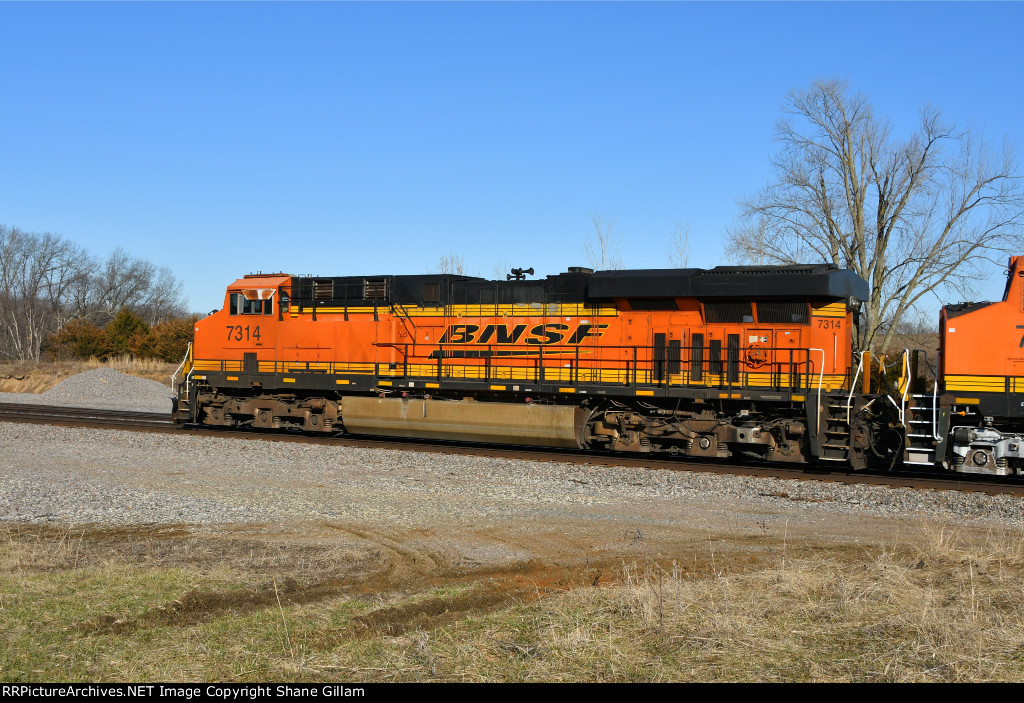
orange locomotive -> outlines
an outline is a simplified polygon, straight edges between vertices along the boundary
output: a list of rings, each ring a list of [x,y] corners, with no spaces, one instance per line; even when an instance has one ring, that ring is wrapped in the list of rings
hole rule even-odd
[[[940,313],[940,347],[937,389],[932,394],[919,394],[913,404],[920,410],[908,417],[907,457],[927,464],[934,455],[948,468],[959,472],[1005,475],[1024,473],[1024,256],[1009,258],[1007,283],[1002,301],[946,305]]]
[[[867,284],[854,273],[826,265],[607,271],[580,268],[530,281],[517,269],[504,282],[456,275],[426,275],[318,278],[274,274],[246,276],[228,286],[223,309],[196,323],[194,346],[182,371],[175,411],[175,420],[223,426],[431,438],[720,457],[747,455],[781,461],[830,460],[860,469],[871,456],[893,454],[883,446],[892,418],[864,410],[872,399],[852,392],[857,370],[850,338]]]

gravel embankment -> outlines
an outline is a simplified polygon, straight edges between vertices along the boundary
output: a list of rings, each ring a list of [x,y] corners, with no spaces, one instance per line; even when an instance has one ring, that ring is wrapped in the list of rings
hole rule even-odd
[[[475,457],[393,450],[367,449],[199,436],[151,434],[4,423],[0,425],[0,521],[83,524],[293,524],[299,521],[352,521],[403,529],[475,529],[509,524],[551,527],[567,520],[700,529],[712,523],[749,530],[785,519],[828,531],[839,516],[883,518],[927,517],[961,523],[1024,527],[1024,498],[952,491],[918,490],[810,481],[770,479]],[[70,378],[44,394],[0,394],[0,400],[156,411],[170,410],[170,392],[167,386],[99,368]]]
[[[698,515],[756,514],[761,521],[790,518],[825,524],[836,514],[888,517],[931,516],[961,522],[990,522],[1003,525],[1024,525],[1024,499],[951,491],[921,490],[555,463],[197,436],[136,433],[2,423],[0,433],[0,521],[127,524],[180,523],[204,524],[255,523],[287,524],[299,520],[355,520],[400,527],[494,525],[506,520],[542,521],[577,516],[651,525],[691,525]]]
[[[46,392],[38,394],[24,393],[0,393],[0,403],[16,403],[111,409],[139,412],[171,412],[172,393],[169,387],[156,381],[130,376],[109,368],[100,368],[90,370],[64,380]]]

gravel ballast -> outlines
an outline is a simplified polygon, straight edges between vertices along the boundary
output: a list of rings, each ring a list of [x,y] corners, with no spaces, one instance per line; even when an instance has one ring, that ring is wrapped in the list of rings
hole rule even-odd
[[[156,434],[0,423],[0,522],[76,525],[260,525],[288,527],[308,523],[355,524],[399,530],[436,530],[449,534],[494,530],[499,536],[511,529],[562,534],[561,530],[631,534],[652,530],[680,532],[718,529],[758,533],[777,525],[821,533],[850,534],[856,521],[935,520],[973,526],[1024,527],[1024,498],[949,490],[921,490],[803,480],[790,480],[494,458],[383,449],[370,449],[179,434]],[[102,368],[75,375],[43,394],[0,394],[0,401],[170,412],[170,390],[162,384]]]
[[[385,524],[406,529],[443,525],[453,529],[513,521],[586,518],[647,525],[684,526],[713,515],[724,520],[740,514],[747,525],[784,519],[826,524],[839,515],[889,518],[934,517],[964,524],[1024,525],[1024,500],[1013,496],[719,475],[494,458],[198,436],[106,431],[0,422],[0,520],[13,522],[136,524],[205,524],[253,523],[285,525],[297,521],[343,520]]]

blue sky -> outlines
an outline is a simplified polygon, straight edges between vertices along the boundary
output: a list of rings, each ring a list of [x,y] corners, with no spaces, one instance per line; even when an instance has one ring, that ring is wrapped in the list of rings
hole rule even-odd
[[[938,105],[948,119],[1024,145],[1020,51],[1024,5],[1017,3],[799,3],[97,3],[0,3],[0,224],[58,233],[102,255],[118,246],[175,270],[197,312],[221,306],[225,284],[256,270],[323,275],[425,273],[447,252],[463,254],[470,272],[491,277],[501,261],[550,274],[581,264],[592,211],[616,220],[627,267],[664,267],[675,223],[691,224],[691,266],[725,263],[721,236],[738,214],[737,200],[768,182],[775,124],[787,92],[820,77],[847,77],[901,133],[913,129],[920,104]],[[996,271],[981,296],[999,296],[1003,287]]]

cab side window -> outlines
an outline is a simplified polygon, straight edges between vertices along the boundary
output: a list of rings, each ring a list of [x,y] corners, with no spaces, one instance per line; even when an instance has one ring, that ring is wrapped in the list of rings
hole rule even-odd
[[[248,299],[241,293],[231,293],[230,298],[230,315],[269,315],[273,314],[273,299],[261,300],[252,300]]]
[[[271,315],[273,309],[272,300],[253,300],[243,299],[242,314],[247,315]]]

